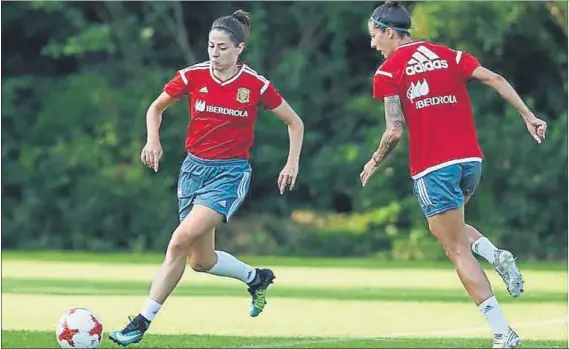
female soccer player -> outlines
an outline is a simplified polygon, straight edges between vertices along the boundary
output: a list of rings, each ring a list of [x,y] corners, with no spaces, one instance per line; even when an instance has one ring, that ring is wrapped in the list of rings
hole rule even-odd
[[[141,311],[123,330],[110,332],[110,339],[119,345],[128,345],[140,341],[153,319],[184,273],[187,257],[195,271],[237,279],[245,283],[251,296],[250,315],[254,317],[262,312],[266,303],[266,290],[275,277],[271,269],[255,269],[225,252],[215,250],[214,235],[216,226],[229,220],[241,205],[248,190],[252,171],[248,161],[250,148],[253,142],[253,131],[259,104],[270,110],[288,125],[290,144],[288,159],[278,178],[278,186],[281,196],[287,189],[292,190],[296,181],[304,131],[302,120],[276,90],[272,83],[238,60],[246,45],[249,34],[250,22],[249,14],[240,10],[229,16],[222,17],[214,21],[210,30],[208,52],[210,60],[179,71],[165,86],[164,90],[147,110],[147,143],[142,151],[141,158],[142,162],[157,171],[163,153],[159,137],[159,129],[164,111],[183,96],[189,96],[187,100],[190,116],[185,147],[188,153],[179,173],[178,193],[180,225],[174,231],[167,249],[165,259],[153,281],[148,299]]]
[[[414,192],[428,221],[431,232],[440,241],[466,289],[490,324],[494,334],[494,348],[509,348],[520,344],[520,338],[508,325],[501,312],[486,275],[472,254],[470,248],[491,262],[506,284],[511,295],[515,297],[522,291],[523,281],[511,252],[499,250],[473,227],[465,223],[463,206],[473,194],[480,180],[482,155],[478,142],[466,81],[474,78],[493,88],[519,111],[531,136],[540,144],[545,137],[546,123],[534,116],[508,82],[501,76],[485,68],[470,54],[425,41],[413,41],[410,36],[411,19],[406,9],[395,2],[388,2],[374,10],[368,24],[372,47],[381,52],[386,59],[375,73],[373,84],[373,98],[384,100],[387,126],[378,148],[359,176],[364,187],[387,156],[396,146],[401,136],[405,121],[409,130],[409,152],[411,175],[414,181]]]

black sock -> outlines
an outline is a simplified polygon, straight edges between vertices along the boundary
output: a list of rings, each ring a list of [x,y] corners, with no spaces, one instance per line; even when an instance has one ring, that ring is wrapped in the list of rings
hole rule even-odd
[[[150,325],[151,321],[145,318],[143,315],[139,314],[135,317],[134,321],[138,326],[140,328],[144,330],[147,330]]]
[[[251,287],[257,286],[261,281],[260,274],[260,269],[256,269],[256,273],[254,279],[249,283],[247,284]]]

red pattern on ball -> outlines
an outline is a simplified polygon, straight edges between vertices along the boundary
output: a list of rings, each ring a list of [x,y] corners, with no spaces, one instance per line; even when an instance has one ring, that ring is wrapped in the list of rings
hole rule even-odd
[[[102,335],[103,327],[100,321],[98,321],[96,317],[92,315],[91,315],[94,325],[92,329],[90,330],[89,334],[92,335],[96,335],[98,336],[98,340],[101,341]]]
[[[65,320],[62,327],[63,331],[59,334],[58,339],[60,341],[66,341],[72,346],[74,346],[73,337],[73,336],[79,332],[77,329],[70,329],[67,323],[67,320]]]

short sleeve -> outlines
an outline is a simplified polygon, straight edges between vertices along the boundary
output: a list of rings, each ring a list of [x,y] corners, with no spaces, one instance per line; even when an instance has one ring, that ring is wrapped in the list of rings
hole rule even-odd
[[[392,74],[388,72],[382,70],[378,70],[374,76],[373,81],[373,99],[383,100],[383,98],[387,96],[398,95],[398,91]]]
[[[176,73],[176,75],[169,81],[165,85],[163,90],[169,95],[174,98],[179,98],[187,94],[188,86],[188,78],[183,74],[185,73],[181,71]]]
[[[466,80],[470,79],[475,69],[480,66],[479,61],[472,55],[468,53],[461,51],[456,51],[456,62],[458,67],[458,71],[461,77]]]
[[[260,102],[265,109],[270,110],[277,108],[282,102],[283,98],[271,82],[267,81],[261,89]]]

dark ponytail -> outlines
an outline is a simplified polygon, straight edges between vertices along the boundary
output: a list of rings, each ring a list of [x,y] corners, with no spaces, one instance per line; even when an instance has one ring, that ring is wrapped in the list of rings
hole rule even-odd
[[[403,7],[401,3],[401,1],[387,1],[383,4],[386,5],[388,7],[394,8]]]
[[[211,30],[217,29],[225,31],[229,36],[232,42],[237,46],[242,42],[247,43],[250,34],[251,18],[250,13],[246,12],[242,10],[236,10],[232,15],[221,17],[215,20],[212,25]]]
[[[386,1],[385,3],[374,10],[370,19],[373,22],[374,26],[383,30],[390,28],[402,35],[409,35],[409,31],[411,27],[411,18],[409,13],[405,7],[398,1]]]
[[[239,21],[244,27],[247,31],[249,31],[251,23],[251,17],[250,13],[246,12],[243,10],[239,9],[232,14],[232,18],[233,17]]]

